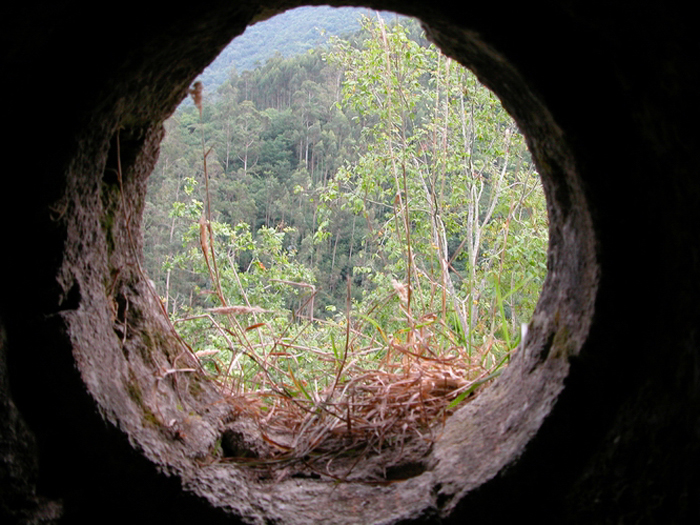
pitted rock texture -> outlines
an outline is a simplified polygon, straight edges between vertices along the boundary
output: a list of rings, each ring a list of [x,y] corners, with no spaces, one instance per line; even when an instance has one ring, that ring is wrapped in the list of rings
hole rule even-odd
[[[202,376],[163,318],[159,303],[140,268],[140,222],[147,178],[157,158],[163,123],[201,71],[246,25],[302,3],[294,1],[203,1],[176,8],[124,1],[105,11],[68,2],[33,3],[3,5],[2,87],[7,144],[1,199],[4,250],[0,269],[6,282],[0,300],[0,523],[460,523],[466,520],[497,523],[527,518],[543,523],[685,523],[700,520],[700,181],[695,158],[699,43],[689,10],[673,0],[630,7],[624,2],[553,3],[535,0],[515,7],[489,3],[371,1],[357,4],[418,16],[441,49],[472,69],[498,95],[526,135],[543,180],[550,217],[549,273],[524,346],[497,383],[452,417],[426,457],[395,467],[389,483],[336,482],[313,475],[260,474],[219,458],[257,445],[236,417],[236,412]]]

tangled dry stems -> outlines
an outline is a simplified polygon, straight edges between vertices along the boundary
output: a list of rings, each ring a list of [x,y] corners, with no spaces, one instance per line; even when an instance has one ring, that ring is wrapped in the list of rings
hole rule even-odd
[[[268,444],[266,457],[227,458],[253,463],[295,460],[308,464],[350,453],[357,457],[380,453],[388,447],[402,447],[406,443],[417,440],[429,446],[447,417],[463,403],[472,399],[484,386],[498,375],[509,354],[488,366],[484,366],[485,358],[491,351],[490,345],[469,354],[466,349],[453,346],[439,355],[431,354],[425,338],[415,337],[410,331],[403,345],[390,338],[384,350],[384,359],[373,369],[368,368],[368,360],[361,357],[377,348],[365,348],[361,351],[345,353],[346,362],[339,364],[333,352],[296,346],[297,350],[313,351],[321,361],[326,361],[336,368],[336,382],[322,389],[310,388],[309,382],[293,376],[284,378],[290,381],[288,385],[273,382],[271,368],[281,371],[274,358],[256,359],[264,379],[265,387],[246,390],[231,391],[230,377],[219,377],[222,390],[229,389],[226,395],[239,412],[257,423],[262,439]],[[290,384],[301,388],[303,392],[291,393]],[[278,350],[277,358],[289,355]]]

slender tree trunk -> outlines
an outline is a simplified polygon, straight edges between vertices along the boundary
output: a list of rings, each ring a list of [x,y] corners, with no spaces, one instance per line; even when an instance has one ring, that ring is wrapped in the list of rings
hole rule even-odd
[[[403,171],[403,186],[401,182],[394,149],[393,130],[394,126],[393,95],[390,47],[383,18],[379,17],[378,21],[385,53],[384,61],[388,129],[387,139],[392,172],[396,186],[395,208],[398,206],[403,218],[406,240],[407,258],[407,274],[406,278],[407,292],[406,310],[409,321],[411,324],[412,274],[412,254],[410,236],[409,214],[406,188],[405,171],[405,165]],[[405,138],[405,131],[401,122],[402,137]],[[397,235],[401,228],[397,223]]]

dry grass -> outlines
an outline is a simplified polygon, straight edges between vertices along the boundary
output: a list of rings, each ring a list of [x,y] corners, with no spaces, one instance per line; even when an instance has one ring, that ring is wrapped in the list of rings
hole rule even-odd
[[[290,444],[278,444],[283,452],[294,451],[297,456],[304,456],[314,451],[337,451],[362,445],[379,451],[387,443],[405,440],[410,437],[428,438],[437,423],[441,423],[458,405],[451,405],[463,393],[472,393],[490,377],[486,371],[470,381],[450,364],[438,362],[414,362],[398,373],[381,370],[358,371],[356,375],[339,386],[331,395],[321,391],[314,400],[298,399],[293,401],[275,393],[253,394],[273,397],[273,406],[260,419],[261,427],[276,435],[288,434],[293,438]]]
[[[197,353],[204,364],[219,359],[213,379],[217,382],[228,401],[241,416],[255,422],[261,439],[265,444],[264,453],[249,454],[247,450],[230,455],[226,460],[256,465],[290,461],[301,462],[313,470],[322,470],[328,476],[345,478],[353,468],[354,462],[340,474],[333,474],[318,465],[339,457],[352,457],[356,460],[413,442],[423,443],[423,450],[427,450],[447,417],[463,403],[473,399],[483,387],[497,376],[510,354],[506,352],[498,362],[494,358],[493,345],[486,345],[479,351],[444,343],[453,339],[445,336],[445,325],[434,316],[416,328],[386,338],[381,346],[359,326],[351,329],[347,324],[328,328],[345,331],[346,344],[342,351],[330,344],[325,348],[306,346],[300,340],[310,324],[298,330],[297,336],[277,337],[266,331],[268,323],[254,323],[237,334],[210,318],[216,329],[225,334],[232,348],[237,347],[240,351],[227,354],[228,362],[222,361],[222,354]],[[246,338],[246,346],[241,347],[242,334],[256,332],[261,339]],[[230,308],[217,313],[229,316],[234,310]]]

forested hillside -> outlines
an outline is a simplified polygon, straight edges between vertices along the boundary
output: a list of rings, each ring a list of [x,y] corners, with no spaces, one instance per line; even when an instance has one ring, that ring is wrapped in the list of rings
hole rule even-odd
[[[361,16],[377,16],[376,12],[363,8],[317,6],[292,9],[260,23],[249,26],[243,34],[234,39],[202,74],[199,79],[206,88],[216,88],[228,79],[230,69],[236,69],[239,73],[264,65],[267,60],[277,54],[285,58],[297,55],[327,43],[330,36],[347,36],[359,30]],[[406,17],[382,11],[381,15],[387,20]]]
[[[496,366],[513,346],[534,308],[546,271],[547,222],[545,204],[538,176],[522,136],[495,96],[477,82],[472,74],[428,44],[417,22],[404,19],[400,26],[364,17],[361,30],[343,39],[332,37],[327,46],[288,57],[276,55],[255,69],[233,72],[215,91],[193,89],[195,104],[183,104],[169,121],[158,164],[151,176],[144,225],[146,267],[168,312],[215,369],[230,374],[240,369],[239,381],[267,381],[284,367],[269,369],[270,355],[292,360],[286,348],[332,348],[336,358],[358,348],[375,359],[387,359],[393,348],[423,355],[428,345],[432,354],[478,355],[484,368]],[[242,354],[268,375],[262,380],[243,365]],[[285,388],[303,392],[307,381],[296,376]],[[293,364],[300,369],[311,352],[294,353]],[[340,370],[326,374],[338,384]],[[272,344],[262,351],[265,336]],[[217,312],[226,319],[214,321]]]

